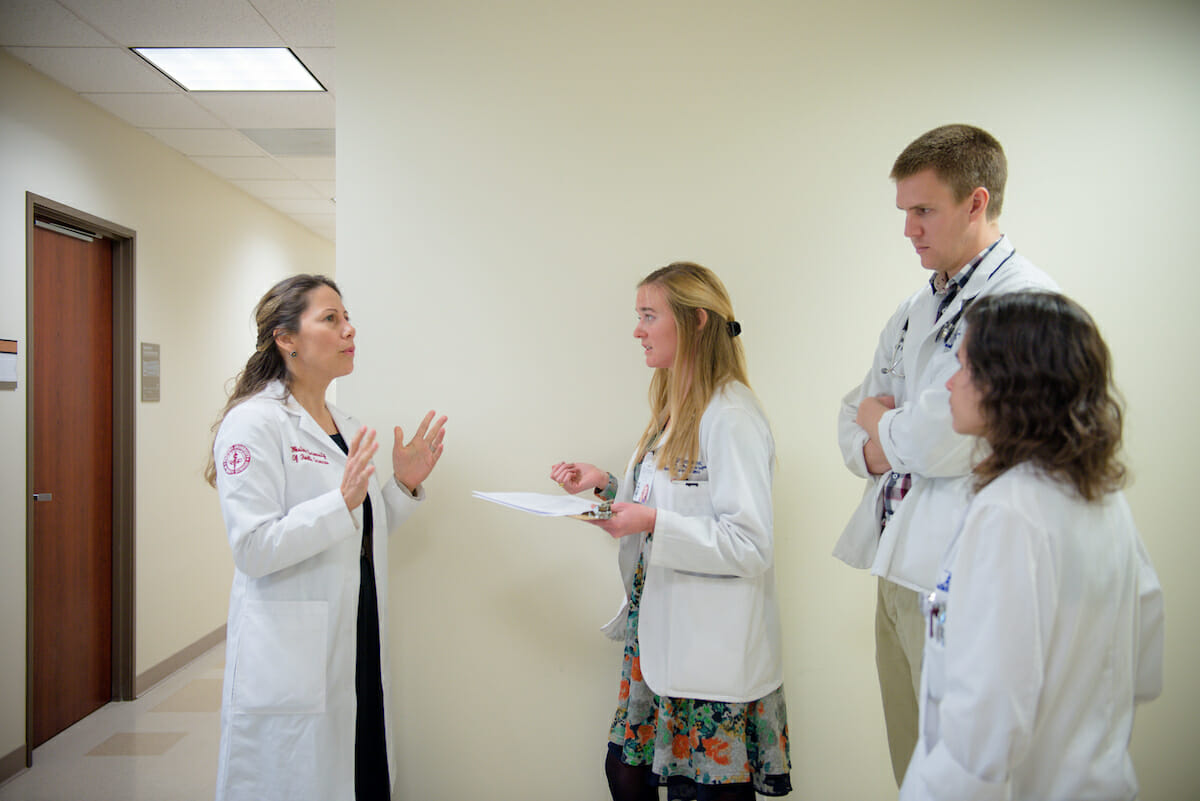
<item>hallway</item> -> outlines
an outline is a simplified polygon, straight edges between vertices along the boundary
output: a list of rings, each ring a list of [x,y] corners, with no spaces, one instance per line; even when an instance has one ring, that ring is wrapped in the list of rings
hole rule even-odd
[[[0,801],[207,801],[214,796],[219,730],[220,701],[225,649],[223,642],[130,703],[110,703],[37,748],[33,754],[33,767],[0,785]]]

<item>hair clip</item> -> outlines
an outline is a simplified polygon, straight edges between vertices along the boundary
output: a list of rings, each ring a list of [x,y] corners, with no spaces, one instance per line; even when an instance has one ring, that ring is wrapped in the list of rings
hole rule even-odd
[[[726,327],[728,332],[731,337],[736,337],[742,332],[742,328],[739,322],[735,321],[728,321]]]

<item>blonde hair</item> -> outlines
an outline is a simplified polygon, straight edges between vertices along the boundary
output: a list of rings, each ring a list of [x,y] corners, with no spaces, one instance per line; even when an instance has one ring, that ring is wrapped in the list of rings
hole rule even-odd
[[[741,327],[734,320],[732,304],[725,286],[711,270],[693,263],[677,262],[653,271],[639,283],[638,288],[653,285],[663,290],[674,319],[678,341],[672,367],[656,369],[649,390],[651,418],[638,444],[639,462],[669,422],[672,433],[658,450],[657,467],[667,469],[675,480],[687,477],[699,459],[699,430],[701,417],[715,393],[728,382],[737,381],[749,386],[743,349],[735,334]],[[701,323],[700,309],[708,318]]]

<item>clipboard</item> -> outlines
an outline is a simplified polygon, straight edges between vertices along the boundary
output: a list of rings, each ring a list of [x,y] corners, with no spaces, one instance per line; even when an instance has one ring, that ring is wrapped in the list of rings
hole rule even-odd
[[[582,520],[604,520],[611,519],[613,514],[610,501],[605,501],[598,504],[596,509],[589,512],[567,516],[571,518]]]
[[[610,501],[591,501],[585,498],[569,495],[551,495],[540,493],[516,492],[487,492],[473,491],[473,497],[503,506],[539,516],[567,517],[582,520],[603,520],[612,518],[612,505]]]

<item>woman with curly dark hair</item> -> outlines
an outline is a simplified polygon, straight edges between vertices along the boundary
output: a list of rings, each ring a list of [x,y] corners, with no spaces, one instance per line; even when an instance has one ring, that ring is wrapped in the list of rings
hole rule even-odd
[[[967,329],[958,354],[960,369],[947,383],[955,431],[980,437],[981,459],[975,467],[975,493],[961,527],[944,556],[935,591],[922,600],[928,621],[922,681],[919,740],[901,790],[901,799],[1133,799],[1139,790],[1128,750],[1135,704],[1158,696],[1162,682],[1163,613],[1161,588],[1121,489],[1127,473],[1118,458],[1122,425],[1121,405],[1112,382],[1109,351],[1090,316],[1075,302],[1055,293],[1022,292],[981,298],[966,313]]]

